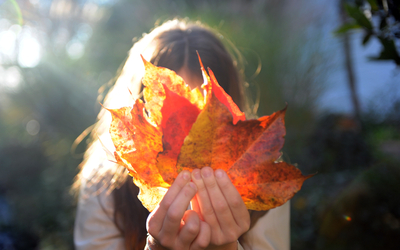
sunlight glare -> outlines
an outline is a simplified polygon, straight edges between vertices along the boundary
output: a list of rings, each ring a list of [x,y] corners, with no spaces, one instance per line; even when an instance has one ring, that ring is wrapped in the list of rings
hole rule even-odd
[[[25,27],[22,35],[21,33],[21,41],[19,45],[18,62],[18,63],[21,67],[30,68],[36,67],[39,63],[41,58],[41,46],[38,40],[32,36],[31,32],[28,28],[28,31]]]
[[[10,58],[14,55],[15,51],[15,46],[17,37],[15,33],[14,32],[10,30],[7,30],[0,33],[0,53]]]
[[[22,76],[18,67],[17,66],[13,66],[6,69],[0,66],[0,85],[1,87],[5,87],[10,89],[14,89],[17,88],[22,81]]]

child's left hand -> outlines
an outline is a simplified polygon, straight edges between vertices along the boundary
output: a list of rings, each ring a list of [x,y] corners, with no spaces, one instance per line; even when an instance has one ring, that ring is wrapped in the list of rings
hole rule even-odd
[[[195,196],[196,190],[196,186],[190,182],[191,177],[189,171],[182,171],[178,176],[165,195],[159,205],[149,216],[147,222],[147,228],[149,235],[147,239],[149,244],[148,249],[175,249],[198,250],[206,248],[210,242],[210,228],[206,222],[200,220],[199,216],[195,211],[187,210],[191,199]]]
[[[237,249],[237,239],[250,228],[250,218],[249,213],[240,195],[235,187],[230,180],[227,174],[223,170],[219,169],[214,172],[210,167],[205,167],[201,169],[196,169],[192,171],[192,181],[196,184],[198,192],[192,202],[192,209],[196,211],[200,216],[211,228],[211,248],[226,249]]]

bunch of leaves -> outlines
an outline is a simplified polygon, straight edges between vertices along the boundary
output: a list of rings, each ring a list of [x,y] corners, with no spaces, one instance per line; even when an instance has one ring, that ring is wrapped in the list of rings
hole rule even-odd
[[[212,71],[208,69],[209,75],[201,65],[205,82],[202,87],[205,93],[204,97],[198,88],[191,90],[181,77],[171,70],[155,66],[143,59],[145,66],[145,74],[143,79],[145,103],[138,98],[132,108],[127,106],[119,109],[108,109],[113,117],[110,129],[111,137],[116,148],[115,157],[118,163],[126,167],[133,177],[133,181],[141,190],[139,198],[145,207],[151,211],[155,208],[180,171],[209,166],[214,169],[224,169],[242,197],[248,209],[257,210],[267,210],[284,204],[300,189],[305,179],[311,176],[305,176],[294,166],[278,160],[281,155],[280,151],[284,143],[285,130],[284,119],[286,108],[271,115],[262,117],[258,119],[246,120],[245,116],[231,98],[219,85]]]
[[[347,14],[350,18],[350,21],[344,24],[335,31],[338,35],[354,29],[363,29],[365,34],[362,43],[365,46],[373,36],[378,39],[382,46],[380,54],[374,57],[369,58],[373,60],[393,60],[398,65],[400,65],[400,58],[399,49],[396,45],[396,41],[399,41],[400,37],[400,1],[374,0],[360,0],[352,1],[348,0],[344,2],[344,7]]]

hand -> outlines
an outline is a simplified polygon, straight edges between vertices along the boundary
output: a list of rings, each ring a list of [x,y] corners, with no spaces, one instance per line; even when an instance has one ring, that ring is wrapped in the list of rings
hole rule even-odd
[[[198,191],[192,203],[193,209],[200,214],[202,220],[211,226],[211,248],[228,249],[237,249],[237,240],[242,234],[249,230],[250,222],[250,218],[249,213],[240,195],[235,187],[230,180],[227,174],[223,170],[219,169],[214,172],[210,167],[205,167],[201,169],[196,169],[192,171],[192,180],[196,185]]]
[[[167,192],[157,208],[149,215],[147,222],[147,230],[150,236],[148,240],[148,244],[153,244],[150,249],[159,249],[194,250],[203,249],[209,245],[210,241],[210,227],[205,222],[200,220],[199,216],[195,211],[187,209],[191,200],[195,195],[197,191],[196,185],[191,182],[190,172],[186,171],[182,171],[178,176]]]

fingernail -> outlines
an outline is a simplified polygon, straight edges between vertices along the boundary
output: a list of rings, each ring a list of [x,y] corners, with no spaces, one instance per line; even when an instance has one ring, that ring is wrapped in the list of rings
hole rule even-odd
[[[192,171],[194,172],[192,172],[195,179],[197,180],[201,180],[201,175],[200,170],[196,169],[194,170]]]
[[[207,167],[208,168],[203,168],[201,172],[203,177],[206,177],[207,178],[211,176],[213,171],[212,170],[211,168]]]
[[[218,168],[215,172],[215,174],[217,178],[221,178],[224,177],[225,173],[223,170],[219,169]]]
[[[183,175],[182,173],[184,179],[186,180],[190,180],[190,173],[186,171],[184,173],[183,171]]]
[[[193,189],[197,191],[197,187],[193,182],[189,182],[188,185],[190,185]]]

